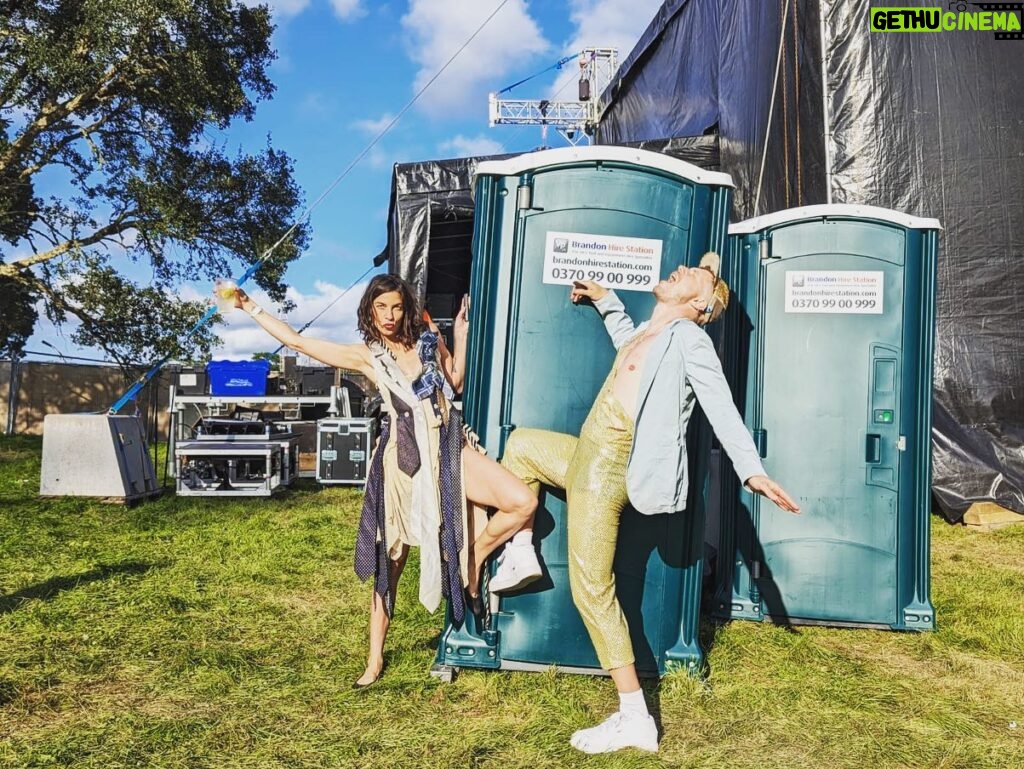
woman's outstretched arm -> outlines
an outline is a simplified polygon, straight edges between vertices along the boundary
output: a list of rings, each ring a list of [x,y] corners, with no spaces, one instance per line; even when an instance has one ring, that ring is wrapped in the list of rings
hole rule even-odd
[[[284,322],[267,312],[255,302],[242,289],[237,289],[235,307],[245,311],[269,334],[281,343],[295,351],[333,367],[357,371],[376,381],[369,350],[363,343],[347,344],[340,344],[301,335]]]

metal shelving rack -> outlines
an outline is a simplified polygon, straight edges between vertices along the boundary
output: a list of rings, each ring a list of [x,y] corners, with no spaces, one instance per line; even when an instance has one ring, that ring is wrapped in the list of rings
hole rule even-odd
[[[300,418],[302,408],[328,405],[327,415],[335,418],[351,416],[351,408],[347,388],[332,385],[328,395],[225,396],[217,395],[184,395],[177,393],[177,389],[173,384],[170,388],[168,411],[171,416],[168,451],[169,456],[174,457],[177,443],[192,438],[186,432],[191,421],[206,418],[224,417],[235,406],[255,407],[265,405],[274,405],[280,407],[283,421],[294,421]],[[177,468],[172,466],[172,475],[177,478]]]

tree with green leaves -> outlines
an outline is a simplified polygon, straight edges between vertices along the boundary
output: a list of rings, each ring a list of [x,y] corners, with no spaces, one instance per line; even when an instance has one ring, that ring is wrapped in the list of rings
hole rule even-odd
[[[284,270],[307,246],[307,224],[291,227],[303,203],[289,156],[268,144],[256,154],[228,153],[223,132],[235,119],[252,120],[256,104],[274,93],[266,72],[275,55],[269,44],[273,28],[267,7],[248,7],[235,0],[0,0],[0,237],[8,244],[0,254],[0,281],[6,314],[8,295],[21,304],[17,338],[2,324],[0,350],[23,342],[33,298],[42,298],[48,315],[59,324],[73,316],[79,323],[71,338],[78,344],[100,348],[123,365],[143,363],[168,355],[187,358],[205,355],[217,338],[209,327],[189,339],[184,336],[206,310],[204,303],[179,299],[180,282],[233,274],[267,256],[253,278],[277,302],[285,299]]]
[[[7,278],[0,278],[0,359],[17,359],[21,357],[28,339],[31,335],[38,317],[35,307],[36,297],[30,290],[23,285]]]
[[[261,351],[252,354],[251,359],[255,361],[262,360],[268,361],[271,365],[271,370],[278,371],[282,371],[281,356],[277,353],[273,352]]]

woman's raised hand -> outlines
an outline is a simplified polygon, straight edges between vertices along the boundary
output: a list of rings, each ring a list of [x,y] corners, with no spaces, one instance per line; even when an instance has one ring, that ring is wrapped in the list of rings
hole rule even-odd
[[[247,310],[247,303],[251,306],[252,301],[245,291],[239,287],[236,287],[235,292],[235,308],[240,309]]]
[[[469,318],[469,307],[470,303],[468,294],[463,296],[459,310],[454,318],[453,327],[453,332],[455,337],[464,339],[468,336]]]

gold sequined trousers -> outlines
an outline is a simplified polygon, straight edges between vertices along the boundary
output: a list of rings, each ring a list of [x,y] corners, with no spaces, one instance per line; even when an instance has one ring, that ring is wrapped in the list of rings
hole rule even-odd
[[[567,490],[568,573],[573,600],[587,628],[602,668],[610,670],[634,664],[634,656],[628,628],[616,595],[613,567],[621,512],[628,503],[626,487],[626,470],[633,437],[633,423],[612,392],[614,370],[605,383],[583,426],[580,437],[542,430],[519,428],[513,431],[506,446],[502,464],[538,493],[542,484]]]

